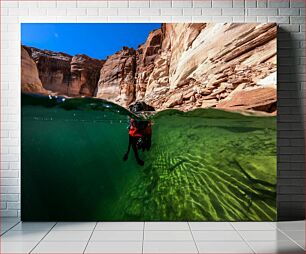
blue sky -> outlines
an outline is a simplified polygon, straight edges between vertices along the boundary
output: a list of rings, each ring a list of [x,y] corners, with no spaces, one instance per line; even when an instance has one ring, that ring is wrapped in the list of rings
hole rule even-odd
[[[59,24],[51,23],[23,23],[21,26],[21,43],[24,45],[61,52],[67,53],[71,55],[80,54],[85,54],[91,57],[99,59],[105,59],[107,55],[112,55],[124,46],[133,47],[136,49],[138,45],[144,43],[150,31],[161,27],[161,23],[148,23],[144,24],[140,23],[114,23],[110,24],[102,23],[93,24],[85,23],[74,23],[76,24],[66,23]]]

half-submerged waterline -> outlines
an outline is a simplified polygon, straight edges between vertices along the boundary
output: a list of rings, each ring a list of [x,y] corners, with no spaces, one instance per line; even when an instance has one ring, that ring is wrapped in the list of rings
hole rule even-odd
[[[264,220],[269,221],[276,219],[276,117],[245,116],[240,114],[213,109],[199,109],[188,112],[173,110],[165,110],[150,117],[153,124],[152,146],[150,151],[140,152],[140,156],[145,162],[144,166],[138,165],[131,151],[127,161],[122,161],[128,145],[128,129],[129,117],[136,117],[127,110],[117,105],[101,100],[89,98],[79,98],[71,99],[42,97],[22,94],[22,220],[62,220],[147,221],[260,221]]]

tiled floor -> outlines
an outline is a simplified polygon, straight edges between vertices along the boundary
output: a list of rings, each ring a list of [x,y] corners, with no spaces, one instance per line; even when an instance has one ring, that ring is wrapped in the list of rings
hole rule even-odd
[[[216,222],[121,222],[116,223],[104,222],[45,222],[28,222],[22,223],[16,219],[8,218],[1,218],[1,253],[304,253],[305,245],[305,221],[287,222]]]

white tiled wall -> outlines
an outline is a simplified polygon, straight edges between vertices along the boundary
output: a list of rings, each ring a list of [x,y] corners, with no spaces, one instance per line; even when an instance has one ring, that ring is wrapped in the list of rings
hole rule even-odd
[[[1,176],[1,216],[20,216],[20,74],[20,23],[25,22],[210,22],[278,22],[282,32],[287,31],[290,35],[290,43],[287,35],[280,36],[279,64],[280,80],[284,80],[284,84],[278,90],[286,96],[287,92],[298,90],[296,94],[288,98],[288,107],[292,106],[294,112],[293,102],[301,97],[305,74],[305,45],[304,41],[305,27],[305,0],[178,0],[127,0],[119,1],[115,0],[103,1],[5,1],[1,2]],[[302,171],[301,166],[303,162],[302,155],[298,149],[297,153],[292,152],[287,160],[281,161],[280,170],[284,169],[281,173],[290,170],[299,175]],[[285,184],[290,175],[284,178],[284,190],[282,194],[284,207],[288,207],[287,198],[292,194],[292,190]],[[281,140],[290,151],[294,144],[288,144],[285,132],[291,130],[289,126],[281,129],[284,133],[280,136]],[[278,111],[282,116],[284,126],[292,122],[289,114]],[[296,138],[302,138],[302,130],[297,129]],[[295,119],[299,123],[302,114],[297,114]],[[295,190],[294,194],[298,195],[299,190]],[[290,54],[294,51],[295,57]],[[295,65],[294,69],[289,65]]]

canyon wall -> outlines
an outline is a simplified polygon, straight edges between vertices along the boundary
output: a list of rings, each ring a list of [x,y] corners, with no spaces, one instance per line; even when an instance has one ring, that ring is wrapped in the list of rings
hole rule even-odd
[[[134,49],[126,47],[123,47],[120,51],[109,57],[107,59],[100,72],[100,78],[97,87],[96,97],[105,99],[126,107],[135,100],[135,84],[136,62],[136,54]]]
[[[104,61],[93,59],[85,55],[81,54],[73,56],[60,52],[55,52],[48,50],[42,50],[31,47],[22,46],[22,51],[26,50],[29,54],[36,65],[37,70],[39,74],[39,78],[44,88],[48,90],[48,93],[63,95],[74,97],[85,96],[94,96],[100,74],[100,69],[102,68]],[[26,81],[22,78],[21,81],[23,87]],[[25,69],[24,67],[24,72],[29,72]]]
[[[276,39],[277,29],[275,24],[163,24],[162,29],[163,39],[160,52],[154,60],[154,67],[149,77],[145,95],[143,99],[146,103],[158,109],[163,109],[171,107],[185,110],[189,110],[198,107],[214,107],[232,110],[257,110],[271,113],[276,110]]]
[[[175,108],[183,110],[189,110],[200,107],[204,108],[215,107],[230,110],[251,110],[276,113],[276,66],[276,41],[277,29],[276,24],[219,24],[205,23],[203,24],[163,24],[161,28],[150,33],[145,43],[131,53],[131,57],[136,57],[136,71],[134,79],[130,78],[134,85],[125,86],[122,82],[126,73],[121,62],[112,57],[108,59],[110,66],[118,72],[123,74],[118,84],[111,82],[100,82],[97,89],[97,97],[109,99],[124,106],[133,101],[143,101],[157,109]],[[129,90],[129,100],[124,100],[125,92]],[[100,80],[105,80],[102,70]],[[107,90],[107,95],[99,92]]]
[[[73,57],[63,53],[57,53],[25,47],[36,64],[43,88],[51,91],[70,96],[91,96],[106,99],[126,107],[137,101],[144,102],[158,110],[169,108],[175,108],[186,111],[196,108],[214,107],[229,110],[252,110],[276,114],[276,49],[277,25],[271,23],[267,24],[205,23],[188,23],[168,24],[162,24],[161,28],[153,31],[149,34],[146,41],[136,49],[125,47],[103,61],[90,58],[84,55],[78,55]]]

